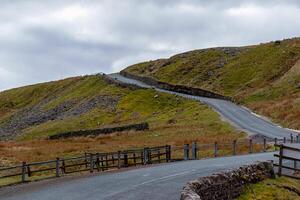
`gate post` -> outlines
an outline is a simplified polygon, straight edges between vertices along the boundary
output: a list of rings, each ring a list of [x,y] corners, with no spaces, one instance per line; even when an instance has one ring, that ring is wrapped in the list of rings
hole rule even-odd
[[[252,154],[253,152],[253,146],[252,139],[250,139],[249,142],[249,153]]]
[[[22,183],[26,182],[26,162],[22,162],[22,170],[21,179]]]
[[[266,152],[266,138],[264,136],[263,143],[263,152]]]
[[[237,141],[235,139],[233,142],[233,155],[236,155],[236,147]]]
[[[58,158],[56,158],[56,177],[59,177],[60,175],[60,167],[59,169],[60,163],[60,159]]]
[[[214,147],[214,157],[217,157],[218,155],[218,144],[219,143],[215,142]]]
[[[143,152],[145,153],[143,153],[144,159],[144,163],[143,164],[145,165],[149,163],[149,149],[148,148],[144,148]]]
[[[184,160],[189,160],[189,144],[185,144],[184,147]]]
[[[192,159],[195,160],[197,159],[197,153],[198,147],[196,142],[193,142],[192,145]]]
[[[166,146],[167,156],[166,154],[167,159],[167,162],[170,162],[171,160],[171,147],[172,146],[168,145]]]

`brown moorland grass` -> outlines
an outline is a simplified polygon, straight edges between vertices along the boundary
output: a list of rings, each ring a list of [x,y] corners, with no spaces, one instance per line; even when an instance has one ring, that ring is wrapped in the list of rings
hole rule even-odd
[[[172,83],[198,87],[233,97],[238,102],[249,107],[255,111],[268,117],[284,126],[291,128],[300,129],[300,122],[299,118],[300,114],[300,38],[293,38],[275,42],[271,42],[252,46],[232,48],[213,48],[196,50],[176,55],[167,59],[163,59],[136,64],[128,67],[125,71],[138,75],[145,76],[150,76],[162,81]]]
[[[195,124],[194,130],[192,129],[187,130],[185,126],[178,126],[174,125],[172,128],[157,127],[156,129],[152,130],[136,132],[125,132],[93,138],[85,137],[81,137],[69,139],[55,140],[41,140],[0,142],[0,166],[9,166],[17,164],[23,161],[32,162],[55,159],[57,157],[65,157],[77,155],[86,152],[109,152],[136,148],[141,147],[146,147],[166,145],[178,146],[195,141],[200,144],[207,144],[209,143],[213,144],[216,140],[220,143],[227,142],[231,142],[236,139],[244,138],[244,133],[236,134],[231,133],[225,134],[220,134],[216,133],[206,134],[200,132],[198,127]]]

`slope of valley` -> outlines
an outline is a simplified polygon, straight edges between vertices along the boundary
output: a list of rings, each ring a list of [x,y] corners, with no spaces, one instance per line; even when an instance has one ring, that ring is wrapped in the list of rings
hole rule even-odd
[[[181,145],[187,142],[196,141],[200,143],[212,143],[216,141],[231,141],[235,139],[245,137],[245,135],[235,130],[227,123],[222,121],[216,113],[206,106],[194,101],[158,92],[151,89],[143,89],[120,86],[106,80],[103,75],[92,75],[72,78],[13,89],[0,93],[0,134],[3,141],[0,144],[0,166],[5,166],[25,160],[30,161],[48,160],[60,156],[68,156],[88,151],[105,152],[147,146],[156,146],[169,144],[174,145]],[[47,140],[48,136],[58,133],[86,129],[94,129],[103,127],[135,123],[147,122],[151,125],[149,130],[136,132],[131,131],[96,137],[77,138],[57,140]]]
[[[176,55],[169,58],[146,62],[130,66],[123,71],[140,76],[152,77],[158,80],[165,82],[184,85],[201,88],[232,97],[238,102],[250,108],[259,113],[269,117],[275,122],[291,128],[300,129],[300,42],[299,38],[285,40],[250,46],[240,47],[224,47],[196,50]]]

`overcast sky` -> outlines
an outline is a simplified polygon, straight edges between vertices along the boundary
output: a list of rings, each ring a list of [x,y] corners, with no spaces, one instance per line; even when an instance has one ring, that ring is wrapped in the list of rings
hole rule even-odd
[[[300,3],[296,1],[267,1],[205,0],[144,0],[90,0],[80,1],[42,0],[18,0],[0,0],[0,90],[72,76],[102,72],[109,73],[118,71],[129,65],[142,61],[166,57],[189,50],[217,46],[232,46],[252,44],[286,38],[300,36]]]

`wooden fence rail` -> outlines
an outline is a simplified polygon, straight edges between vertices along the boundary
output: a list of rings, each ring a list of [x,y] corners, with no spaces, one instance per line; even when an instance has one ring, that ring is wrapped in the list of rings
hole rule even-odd
[[[245,139],[228,142],[208,144],[198,144],[195,142],[181,146],[170,146],[170,145],[121,151],[105,153],[86,153],[83,155],[77,157],[65,158],[57,158],[51,161],[28,163],[24,162],[20,165],[11,167],[0,168],[0,180],[5,178],[7,179],[12,178],[14,182],[25,182],[33,180],[37,178],[52,177],[60,177],[61,175],[87,171],[91,173],[114,169],[118,169],[126,167],[151,164],[174,161],[181,160],[193,160],[211,157],[218,157],[222,156],[248,154],[260,152],[275,151],[285,143],[293,143],[300,142],[298,137],[291,137],[290,138],[274,139],[273,140],[265,138],[252,140],[253,139]],[[290,158],[282,156],[282,159],[288,159]]]
[[[277,146],[281,149],[279,149],[279,154],[274,154],[274,156],[278,158],[278,163],[274,163],[274,167],[275,165],[278,169],[278,173],[277,171],[278,176],[286,176],[298,179],[300,179],[300,176],[293,175],[298,172],[300,172],[300,169],[298,165],[298,162],[300,162],[300,145],[299,143],[297,144],[292,144],[286,145],[288,144],[275,145]],[[284,162],[285,160],[290,161],[288,162]],[[292,165],[288,166],[289,162]]]
[[[149,148],[131,150],[114,152],[104,153],[86,153],[82,156],[69,158],[57,158],[56,160],[52,160],[43,162],[39,162],[29,163],[23,162],[22,165],[11,167],[4,168],[0,168],[0,179],[15,177],[20,177],[19,182],[26,182],[32,177],[43,173],[52,176],[59,177],[64,174],[67,174],[79,172],[90,171],[92,174],[95,170],[98,171],[103,171],[111,169],[116,169],[126,167],[149,164],[165,162],[169,162],[171,157],[170,154],[170,146],[164,146]]]

